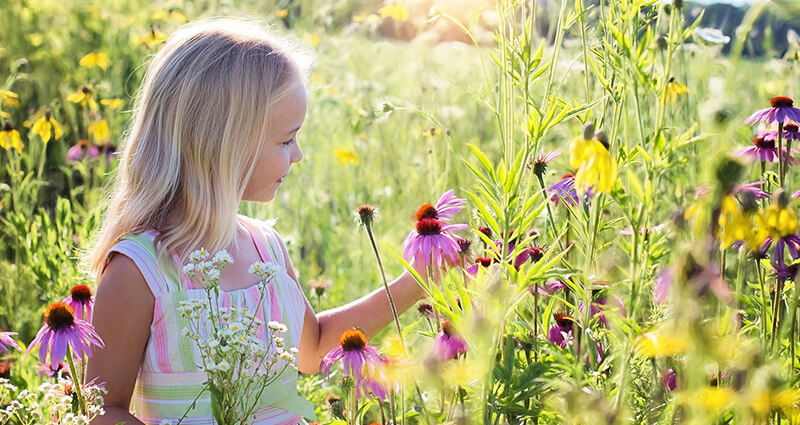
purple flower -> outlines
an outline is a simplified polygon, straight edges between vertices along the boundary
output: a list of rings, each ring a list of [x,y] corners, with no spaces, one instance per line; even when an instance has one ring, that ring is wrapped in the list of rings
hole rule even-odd
[[[18,333],[14,332],[6,332],[0,331],[0,350],[7,354],[8,352],[7,347],[11,347],[17,350],[21,349],[12,337]]]
[[[747,124],[755,125],[761,121],[768,125],[772,124],[776,122],[785,123],[789,119],[796,122],[800,121],[800,109],[793,107],[793,98],[783,96],[779,96],[771,99],[770,103],[771,107],[760,110],[754,113],[743,122]]]
[[[766,198],[771,195],[759,187],[765,182],[763,181],[757,181],[752,183],[741,185],[736,186],[733,190],[733,195],[739,195],[748,192],[754,195],[755,198]]]
[[[745,148],[740,149],[734,152],[734,155],[745,157],[751,161],[770,162],[778,162],[778,150],[776,145],[777,139],[777,131],[773,130],[766,130],[759,133],[753,140],[753,145]],[[795,164],[798,162],[792,156],[787,154],[786,147],[782,147],[782,152],[788,164]],[[800,153],[792,148],[791,153]]]
[[[434,341],[434,351],[440,360],[447,361],[456,358],[460,355],[466,354],[467,344],[465,340],[456,334],[450,322],[444,321],[442,324],[442,330],[439,332]]]
[[[788,250],[792,258],[796,260],[796,259],[800,258],[800,236],[796,235],[790,235],[781,238],[776,241],[770,236],[765,239],[764,245],[762,245],[762,251],[765,251],[772,247],[771,258],[773,267],[777,269],[782,265],[785,265],[785,250]]]
[[[408,261],[427,265],[434,264],[438,267],[442,266],[444,259],[454,264],[458,259],[459,247],[457,241],[447,232],[467,229],[467,224],[446,224],[433,218],[423,218],[417,222],[416,227],[409,233],[404,242],[404,258]]]
[[[590,310],[590,318],[597,318],[599,323],[605,326],[609,325],[604,313],[608,306],[607,296],[603,295],[591,303]],[[621,316],[625,316],[625,309],[623,300],[615,294],[611,295],[615,307]],[[583,313],[583,303],[582,300],[579,304],[579,310]]]
[[[576,206],[580,204],[580,199],[575,188],[574,179],[574,174],[566,174],[557,182],[550,186],[547,190],[547,192],[552,193],[550,200],[558,206],[559,200],[564,200],[565,203],[570,206]],[[593,191],[590,186],[586,193],[587,200],[593,198]]]
[[[672,285],[672,271],[670,267],[665,267],[656,279],[654,287],[654,297],[657,304],[665,304],[669,295],[669,291]]]
[[[421,206],[415,215],[416,220],[419,221],[426,218],[440,220],[438,221],[448,222],[452,220],[454,215],[463,210],[466,203],[466,200],[456,197],[452,189],[446,192],[440,197],[435,206],[427,203]]]
[[[785,123],[783,129],[783,135],[785,140],[790,141],[796,140],[800,139],[800,129],[797,123],[793,122],[789,123]]]
[[[662,375],[662,382],[665,387],[671,392],[676,390],[677,386],[677,373],[671,368],[664,371]]]
[[[78,161],[82,159],[85,155],[90,159],[95,159],[99,157],[100,151],[98,147],[92,144],[85,140],[79,140],[76,144],[69,148],[66,157],[69,160],[74,161]]]
[[[87,322],[91,322],[93,308],[94,298],[89,287],[85,285],[76,285],[71,289],[70,294],[71,295],[62,301],[67,304],[72,308],[76,318]]]
[[[548,282],[544,282],[543,286],[538,286],[538,293],[541,295],[551,295],[556,292],[562,290],[566,288],[565,284],[559,281],[552,281]],[[532,284],[529,288],[529,292],[533,295],[535,286]]]
[[[547,335],[547,339],[554,344],[564,349],[574,341],[573,334],[573,329],[574,321],[572,317],[573,316],[560,314],[555,316],[556,323],[552,326],[550,328]]]
[[[534,174],[540,177],[544,175],[547,169],[547,163],[558,157],[560,153],[559,151],[555,151],[547,153],[542,149],[537,156],[532,168]],[[529,163],[529,168],[531,168]]]
[[[517,269],[529,261],[532,263],[536,263],[543,257],[545,249],[544,247],[534,245],[524,249],[522,252],[517,255],[514,261],[514,267]]]
[[[361,330],[357,329],[350,329],[343,332],[339,340],[340,346],[331,350],[325,355],[320,364],[320,368],[324,377],[327,377],[333,364],[342,359],[343,359],[343,371],[345,375],[353,376],[355,382],[357,387],[362,384],[364,370],[366,367],[368,374],[373,369],[381,364],[382,358],[375,348],[367,344],[367,338]]]
[[[40,345],[39,353],[40,361],[45,364],[49,353],[50,367],[55,369],[59,362],[63,361],[66,355],[67,347],[71,348],[72,353],[80,359],[84,355],[91,356],[91,346],[104,347],[103,342],[90,324],[82,320],[75,318],[72,308],[64,302],[55,302],[49,305],[44,316],[44,324],[26,351],[26,356],[34,346]]]

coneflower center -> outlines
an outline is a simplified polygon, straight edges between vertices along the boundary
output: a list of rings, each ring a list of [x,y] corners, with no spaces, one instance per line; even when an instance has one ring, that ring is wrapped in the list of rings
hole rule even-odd
[[[492,263],[492,259],[487,257],[479,257],[475,259],[477,263],[484,267],[489,267]]]
[[[454,335],[454,330],[451,323],[448,321],[444,321],[442,324],[442,331],[445,335],[450,336]]]
[[[13,124],[9,121],[8,120],[4,123],[2,131],[7,132],[14,130],[14,128]]]
[[[793,105],[793,99],[789,97],[782,96],[778,96],[771,99],[770,103],[773,108],[784,107],[792,107]]]
[[[766,149],[774,149],[775,147],[775,141],[772,139],[766,139],[763,137],[755,137],[753,140],[753,145],[754,145],[759,148]]]
[[[441,234],[442,228],[442,223],[437,220],[433,218],[423,218],[417,222],[416,227],[417,233],[420,235],[436,235]]]
[[[797,132],[800,128],[796,123],[787,123],[789,124],[785,124],[783,128],[787,131],[790,132]]]
[[[364,349],[367,343],[366,337],[362,331],[358,329],[353,329],[344,331],[339,341],[341,347],[346,351],[356,351]]]
[[[432,204],[426,203],[420,207],[415,216],[418,221],[424,218],[429,218],[436,219],[438,214],[436,208]]]
[[[74,325],[74,313],[72,308],[64,302],[54,302],[48,306],[45,312],[45,321],[50,329],[57,331],[64,328],[70,327]]]
[[[86,285],[78,285],[71,288],[71,293],[72,299],[82,304],[86,304],[91,300],[92,294],[90,288]]]
[[[573,325],[573,321],[572,316],[568,315],[556,315],[555,320],[559,327],[571,330]]]

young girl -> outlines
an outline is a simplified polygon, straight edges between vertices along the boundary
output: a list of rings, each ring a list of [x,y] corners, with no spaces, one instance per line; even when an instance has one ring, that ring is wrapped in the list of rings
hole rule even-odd
[[[305,69],[298,53],[256,24],[239,20],[207,20],[185,26],[172,35],[150,63],[136,99],[131,126],[125,136],[116,184],[101,226],[87,260],[98,283],[93,322],[106,347],[95,350],[87,366],[86,380],[96,377],[106,385],[105,412],[93,424],[147,424],[176,423],[201,390],[205,377],[194,342],[180,335],[186,323],[177,310],[179,301],[201,296],[202,290],[181,272],[190,252],[203,246],[211,252],[225,248],[235,261],[224,268],[220,280],[222,298],[255,307],[259,299],[255,276],[248,273],[248,266],[257,261],[274,262],[286,270],[269,283],[260,320],[279,320],[287,326],[286,349],[298,347],[297,366],[302,373],[317,373],[322,356],[337,345],[343,331],[357,325],[369,338],[392,321],[388,298],[382,288],[342,307],[316,314],[302,291],[282,239],[268,224],[236,214],[241,201],[266,202],[272,200],[294,164],[304,157],[296,138],[306,115]],[[257,424],[305,424],[303,417],[314,418],[314,407],[296,393],[297,374],[269,385],[254,417]],[[400,313],[424,297],[424,292],[408,273],[389,284]],[[189,424],[212,424],[210,398],[205,392],[183,422]]]

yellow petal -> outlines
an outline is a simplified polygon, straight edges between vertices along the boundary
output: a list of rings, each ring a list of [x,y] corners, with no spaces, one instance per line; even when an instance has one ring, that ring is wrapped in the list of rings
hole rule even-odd
[[[121,99],[112,98],[114,99],[104,99],[100,100],[100,103],[104,105],[109,107],[111,109],[116,109],[120,108],[124,105],[124,101]]]
[[[67,100],[74,103],[79,103],[84,100],[85,96],[85,95],[82,91],[78,91],[72,93],[67,96]]]
[[[382,7],[377,11],[383,18],[390,17],[396,21],[401,22],[406,21],[409,16],[409,11],[402,6],[398,4],[393,4]]]
[[[284,18],[288,16],[288,9],[280,9],[274,12],[274,13],[276,17],[280,18]]]
[[[51,117],[50,122],[52,124],[54,131],[54,138],[57,139],[61,138],[62,134],[62,132],[60,126],[56,120],[52,118]]]
[[[108,137],[109,132],[109,128],[107,120],[103,119],[103,120],[89,126],[89,133],[92,134],[95,142],[100,142],[104,140]]]

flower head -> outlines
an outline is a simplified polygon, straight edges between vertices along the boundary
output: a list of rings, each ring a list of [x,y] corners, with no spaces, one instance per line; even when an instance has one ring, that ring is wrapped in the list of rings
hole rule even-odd
[[[744,157],[751,161],[770,162],[778,162],[778,150],[776,145],[777,137],[777,131],[773,130],[760,131],[752,142],[752,146],[739,149],[732,154]],[[797,162],[787,151],[786,147],[782,147],[782,152],[788,164],[796,164]],[[798,153],[793,148],[792,152]]]
[[[46,144],[50,141],[51,137],[58,140],[62,135],[62,131],[58,122],[52,117],[52,113],[50,111],[46,111],[44,115],[34,122],[32,127],[31,132],[37,135],[41,138],[42,142]]]
[[[594,125],[587,125],[584,129],[584,135],[575,139],[570,146],[570,166],[577,169],[575,177],[575,186],[583,193],[593,186],[597,190],[603,193],[609,193],[613,188],[618,172],[618,165],[609,151],[609,146],[605,136],[602,132],[595,133],[593,138],[586,137],[594,130]]]
[[[100,155],[100,151],[98,146],[91,144],[85,139],[81,139],[74,145],[69,148],[66,156],[67,160],[74,161],[80,161],[82,158],[87,157],[90,159],[97,159]]]
[[[571,315],[557,314],[555,317],[555,324],[550,327],[547,335],[547,339],[554,344],[562,348],[566,348],[573,340],[573,327],[574,321]]]
[[[343,368],[344,374],[353,377],[358,386],[364,378],[364,369],[371,369],[381,364],[382,358],[375,347],[368,345],[366,337],[362,331],[358,329],[350,329],[343,332],[339,340],[339,346],[334,348],[325,355],[320,364],[320,368],[323,373],[323,376],[327,377],[333,364],[343,359]]]
[[[94,299],[91,289],[86,285],[75,285],[70,291],[70,296],[66,298],[63,302],[70,306],[72,308],[76,318],[87,322],[91,322]],[[84,310],[85,312],[85,319],[84,316]]]
[[[560,151],[555,151],[546,153],[544,150],[541,150],[537,156],[532,168],[533,172],[536,176],[542,177],[546,173],[547,169],[547,163],[551,161],[560,155]]]
[[[404,240],[404,258],[408,261],[425,265],[434,264],[438,267],[442,267],[443,259],[453,263],[458,260],[459,246],[455,238],[448,232],[466,229],[467,224],[446,224],[434,218],[422,218]]]
[[[466,200],[456,197],[452,189],[441,195],[441,196],[435,205],[429,204],[425,204],[420,207],[415,215],[416,220],[421,220],[425,218],[429,218],[436,219],[440,221],[448,222],[452,220],[454,215],[463,210],[466,203]]]
[[[0,349],[4,353],[8,353],[7,347],[11,347],[17,350],[21,350],[19,346],[11,337],[18,334],[15,332],[4,332],[0,329]]]
[[[561,199],[568,205],[574,207],[579,205],[581,201],[575,188],[575,178],[573,174],[565,174],[560,180],[549,187],[546,191],[552,194],[550,200],[557,205]],[[589,188],[586,193],[586,200],[593,198],[593,192],[592,188]]]
[[[22,143],[20,135],[18,129],[17,131],[12,122],[7,120],[0,131],[0,145],[3,149],[8,150],[12,148],[16,150],[20,155],[22,152]]]
[[[84,355],[91,356],[91,346],[104,347],[103,342],[90,324],[82,320],[75,318],[72,307],[63,302],[53,302],[46,310],[44,317],[44,324],[26,351],[27,355],[34,346],[40,346],[39,352],[40,362],[45,363],[49,352],[50,367],[55,368],[65,357],[68,346],[76,356],[80,357]]]
[[[357,214],[360,221],[363,225],[368,227],[372,224],[375,215],[376,209],[373,205],[369,204],[363,204],[357,208]]]
[[[314,292],[320,297],[334,282],[330,279],[319,279],[321,280],[310,279],[307,284],[316,291]]]
[[[762,122],[768,125],[778,122],[783,124],[789,119],[796,122],[800,122],[800,109],[793,107],[793,99],[789,97],[779,96],[771,99],[770,104],[771,108],[766,108],[755,112],[744,121],[745,124],[755,125]]]
[[[467,344],[465,340],[458,335],[452,325],[447,321],[442,322],[442,330],[439,332],[434,341],[434,351],[439,359],[443,361],[447,361],[456,358],[460,355],[466,354]]]

